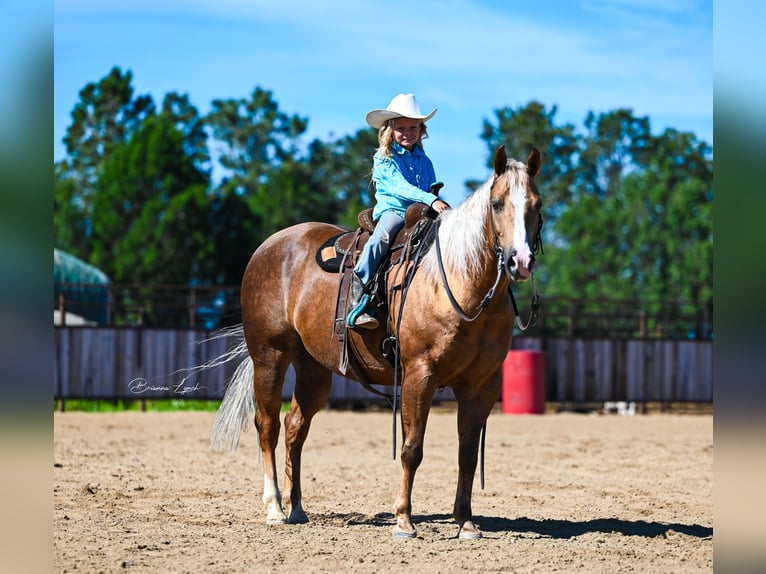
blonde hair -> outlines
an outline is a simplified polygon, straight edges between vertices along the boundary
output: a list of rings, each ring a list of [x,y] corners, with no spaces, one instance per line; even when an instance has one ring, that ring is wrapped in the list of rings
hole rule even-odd
[[[392,155],[391,148],[394,142],[393,128],[394,118],[385,122],[379,130],[378,137],[379,148],[376,150],[382,157],[389,157]],[[423,148],[422,140],[428,138],[426,123],[422,120],[420,123],[420,136],[416,144]]]

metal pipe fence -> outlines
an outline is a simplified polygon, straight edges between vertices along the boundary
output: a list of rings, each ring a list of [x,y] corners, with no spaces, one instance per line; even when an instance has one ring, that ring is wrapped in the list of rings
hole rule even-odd
[[[54,318],[57,325],[67,325],[67,317],[81,316],[83,325],[109,327],[137,327],[187,329],[213,329],[238,324],[240,320],[240,286],[165,285],[107,284],[99,285],[68,283],[55,283],[54,288]],[[569,297],[542,298],[538,322],[523,334],[538,337],[713,340],[713,302],[701,303],[678,301],[646,301],[611,299],[581,299]],[[523,294],[517,294],[521,315],[528,315]]]

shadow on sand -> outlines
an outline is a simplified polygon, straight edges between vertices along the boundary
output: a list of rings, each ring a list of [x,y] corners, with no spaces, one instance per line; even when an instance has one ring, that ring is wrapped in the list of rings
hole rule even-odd
[[[627,536],[634,536],[652,538],[664,535],[670,531],[702,539],[712,537],[714,528],[695,524],[649,522],[641,520],[625,520],[614,518],[605,518],[582,521],[560,520],[540,520],[525,518],[514,518],[475,516],[474,521],[484,533],[512,532],[523,533],[533,533],[543,537],[558,539],[567,539],[594,532],[607,533],[617,533]],[[381,513],[371,516],[358,513],[323,513],[322,518],[341,522],[348,525],[362,525],[379,526],[392,525],[395,521],[392,513]],[[419,514],[413,516],[413,523],[417,525],[431,522],[440,523],[454,523],[452,516],[447,514]]]

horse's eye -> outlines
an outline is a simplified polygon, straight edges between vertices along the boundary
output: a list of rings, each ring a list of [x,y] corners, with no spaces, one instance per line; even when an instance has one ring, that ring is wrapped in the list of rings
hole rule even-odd
[[[504,206],[504,202],[500,199],[493,199],[491,203],[492,204],[492,208],[495,213],[498,213],[503,210]]]

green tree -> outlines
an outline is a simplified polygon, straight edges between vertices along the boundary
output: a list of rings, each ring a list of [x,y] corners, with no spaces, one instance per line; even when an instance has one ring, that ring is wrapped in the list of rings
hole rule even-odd
[[[109,74],[96,83],[89,83],[80,91],[79,100],[71,113],[72,121],[63,140],[67,151],[67,158],[57,163],[54,170],[54,238],[55,244],[86,260],[90,259],[93,222],[91,217],[92,203],[98,191],[98,182],[104,161],[117,147],[125,144],[147,116],[154,114],[154,104],[150,96],[133,97],[132,74],[129,70],[123,74],[119,67],[114,67]]]
[[[208,177],[195,166],[194,158],[186,154],[184,136],[175,126],[174,118],[165,113],[148,117],[127,143],[115,149],[105,162],[98,181],[99,193],[94,197],[92,212],[93,229],[91,262],[101,268],[116,282],[131,283],[188,283],[193,279],[206,280],[210,274],[210,230],[208,216]]]
[[[557,218],[546,223],[548,229],[546,254],[540,274],[548,295],[555,295],[592,298],[597,297],[630,298],[634,296],[633,284],[629,282],[626,267],[626,253],[635,242],[635,220],[641,220],[635,206],[626,201],[623,191],[623,173],[642,174],[648,141],[651,137],[648,118],[634,118],[630,111],[621,109],[596,116],[591,111],[585,119],[585,134],[577,138],[577,148],[573,150],[567,184],[569,188],[567,200],[557,205]],[[544,192],[545,215],[549,212],[548,184],[544,177],[540,177]]]
[[[621,185],[623,174],[627,171],[643,168],[653,152],[649,118],[645,117],[635,118],[630,110],[620,109],[596,116],[590,111],[585,120],[586,134],[580,141],[577,157],[577,176],[574,181],[572,191],[576,198],[584,194],[592,194],[602,198]]]
[[[167,94],[163,100],[162,109],[162,114],[174,122],[174,127],[183,135],[184,154],[193,160],[197,169],[201,171],[210,171],[210,156],[207,142],[208,136],[204,117],[200,116],[198,109],[191,103],[188,95],[172,92]]]
[[[575,164],[577,152],[579,148],[579,139],[572,124],[558,125],[554,122],[557,111],[556,105],[548,110],[540,102],[533,101],[515,111],[507,107],[495,110],[495,123],[484,121],[481,137],[487,144],[488,152],[487,167],[491,168],[495,151],[499,145],[505,145],[508,156],[524,162],[534,146],[542,153],[543,163],[538,180],[544,182],[545,188],[546,221],[554,221],[562,207],[569,199],[576,173]],[[480,182],[473,181],[466,184],[474,190]]]
[[[92,234],[90,211],[91,204],[86,205],[80,198],[80,188],[77,183],[77,178],[66,161],[61,161],[54,164],[54,198],[53,225],[54,245],[74,254],[83,259],[88,259],[90,252],[90,238]]]
[[[625,179],[625,194],[636,207],[634,251],[628,261],[636,276],[639,268],[647,275],[642,282],[650,298],[665,301],[687,301],[710,302],[713,295],[713,223],[712,219],[713,177],[710,146],[698,141],[691,133],[683,133],[670,129],[652,140],[653,154],[648,158],[646,167],[640,174],[628,175]]]
[[[488,164],[497,145],[504,144],[513,158],[524,159],[532,145],[542,150],[545,165],[538,179],[543,201],[545,255],[540,258],[538,283],[545,297],[568,297],[594,300],[621,299],[708,304],[712,298],[712,149],[691,134],[668,130],[656,137],[652,135],[648,118],[634,116],[630,110],[620,109],[597,115],[591,112],[585,118],[583,130],[577,133],[572,125],[559,126],[555,122],[556,107],[548,110],[536,101],[517,110],[501,109],[495,112],[495,124],[485,121],[482,137],[488,144]]]
[[[316,140],[309,146],[307,165],[311,177],[315,184],[316,201],[332,209],[318,212],[322,221],[335,222],[350,228],[356,227],[359,212],[372,205],[374,198],[371,193],[370,182],[372,172],[373,156],[378,144],[376,131],[369,128],[363,128],[354,133],[326,143]]]
[[[601,116],[591,125],[599,127],[583,139],[583,150],[571,201],[564,208],[555,225],[556,241],[546,249],[541,275],[547,294],[593,299],[604,298],[634,299],[648,301],[709,303],[712,299],[712,165],[710,148],[690,134],[669,130],[657,137],[651,136],[648,118],[633,118],[623,110]]]
[[[354,134],[326,142],[316,139],[303,148],[301,141],[309,122],[301,117],[288,115],[281,111],[271,92],[256,87],[249,100],[216,100],[206,119],[215,140],[220,162],[226,175],[214,190],[213,211],[213,241],[216,251],[215,259],[220,265],[220,279],[233,285],[240,281],[244,267],[254,249],[270,235],[288,226],[305,221],[318,221],[355,226],[358,212],[371,204],[368,187],[374,149],[378,145],[375,130],[364,129]]]
[[[211,129],[218,153],[218,160],[226,174],[226,179],[222,184],[227,191],[254,196],[259,195],[261,185],[267,180],[271,172],[287,161],[296,158],[299,146],[299,137],[307,130],[308,120],[295,115],[289,116],[280,110],[270,91],[256,87],[249,100],[243,99],[213,100],[211,112],[205,118],[206,123]]]
[[[208,240],[213,250],[211,256],[216,265],[214,283],[224,285],[239,285],[246,266],[253,252],[260,242],[263,235],[261,231],[261,220],[254,215],[247,197],[230,191],[225,181],[212,194],[209,213],[211,232]]]
[[[301,136],[307,130],[307,120],[296,116],[290,116],[281,111],[271,92],[256,86],[249,99],[213,100],[211,112],[204,119],[211,132],[217,156],[224,175],[214,191],[212,222],[213,230],[212,241],[215,246],[215,258],[220,264],[218,278],[226,282],[238,283],[252,251],[267,237],[288,224],[297,223],[295,198],[305,184],[304,180],[287,181],[286,173],[295,172]]]
[[[119,145],[125,143],[131,135],[148,115],[154,112],[154,104],[150,96],[133,97],[132,72],[128,71],[123,74],[119,67],[114,67],[109,74],[96,83],[89,83],[79,92],[80,100],[75,106],[72,112],[72,121],[63,140],[69,157],[71,166],[80,175],[84,185],[95,184],[98,176],[97,170],[104,158]]]

